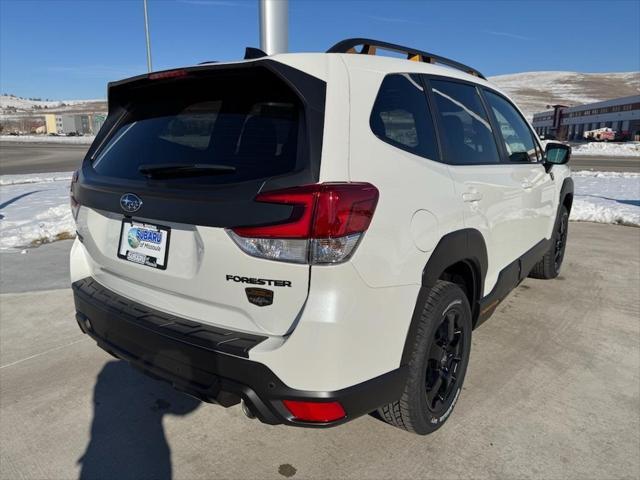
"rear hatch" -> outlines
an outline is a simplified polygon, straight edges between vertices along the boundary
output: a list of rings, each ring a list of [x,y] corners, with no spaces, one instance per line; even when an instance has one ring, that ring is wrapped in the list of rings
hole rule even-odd
[[[78,205],[78,233],[90,259],[92,275],[98,282],[135,301],[196,321],[246,331],[283,335],[290,331],[308,295],[310,265],[254,258],[237,247],[227,229],[274,224],[290,219],[294,206],[254,201],[259,193],[318,182],[326,85],[321,79],[268,59],[232,65],[209,65],[146,75],[109,85],[109,116],[87,155],[71,192]]]

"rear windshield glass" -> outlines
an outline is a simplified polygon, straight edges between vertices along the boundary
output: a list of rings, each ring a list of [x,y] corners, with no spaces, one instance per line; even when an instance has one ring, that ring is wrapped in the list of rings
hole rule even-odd
[[[196,78],[184,78],[155,85],[151,83],[131,93],[132,101],[127,105],[125,114],[106,142],[94,157],[93,168],[99,174],[111,177],[145,181],[161,178],[163,182],[190,183],[229,183],[281,175],[304,168],[301,135],[302,108],[298,97],[278,78],[266,69],[260,68],[233,74],[217,74]]]

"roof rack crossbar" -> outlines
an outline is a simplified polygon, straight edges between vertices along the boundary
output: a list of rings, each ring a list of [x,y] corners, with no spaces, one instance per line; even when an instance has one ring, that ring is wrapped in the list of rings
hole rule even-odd
[[[465,72],[483,79],[487,78],[477,70],[473,68],[453,60],[427,52],[408,47],[372,39],[362,38],[349,38],[341,41],[332,46],[326,53],[351,53],[375,55],[378,49],[402,53],[406,54],[408,60],[445,65]],[[363,46],[359,51],[358,46]]]

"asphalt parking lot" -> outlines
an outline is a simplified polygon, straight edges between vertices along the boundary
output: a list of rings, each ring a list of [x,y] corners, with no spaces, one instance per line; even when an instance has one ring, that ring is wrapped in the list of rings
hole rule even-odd
[[[68,171],[75,170],[80,164],[90,145],[83,145],[47,143],[25,143],[0,141],[0,174],[21,174]]]
[[[59,144],[53,143],[25,143],[0,141],[0,175],[71,171],[78,168],[90,145]],[[640,162],[638,157],[577,156],[574,155],[571,160],[571,165],[574,170],[594,170],[640,172]]]
[[[97,348],[76,326],[70,289],[51,289],[65,284],[64,262],[50,263],[44,257],[66,255],[68,241],[24,254],[1,254],[2,277],[8,279],[0,299],[0,478],[339,478],[492,478],[599,479],[640,477],[640,228],[571,222],[569,245],[562,274],[556,281],[527,280],[502,304],[492,319],[474,332],[471,361],[464,391],[452,417],[443,429],[428,437],[418,437],[393,428],[369,416],[330,430],[313,430],[268,426],[246,419],[238,407],[229,409],[203,404],[137,372]],[[56,282],[39,278],[41,269],[59,270]]]

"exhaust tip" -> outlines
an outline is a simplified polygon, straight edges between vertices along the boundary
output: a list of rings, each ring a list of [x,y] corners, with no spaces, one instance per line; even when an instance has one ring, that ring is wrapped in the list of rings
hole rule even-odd
[[[79,326],[82,332],[86,334],[87,333],[92,331],[92,326],[90,321],[88,317],[85,315],[77,311],[76,315],[76,319]]]
[[[241,408],[246,417],[250,419],[254,419],[256,418],[255,416],[243,398],[241,401]]]

